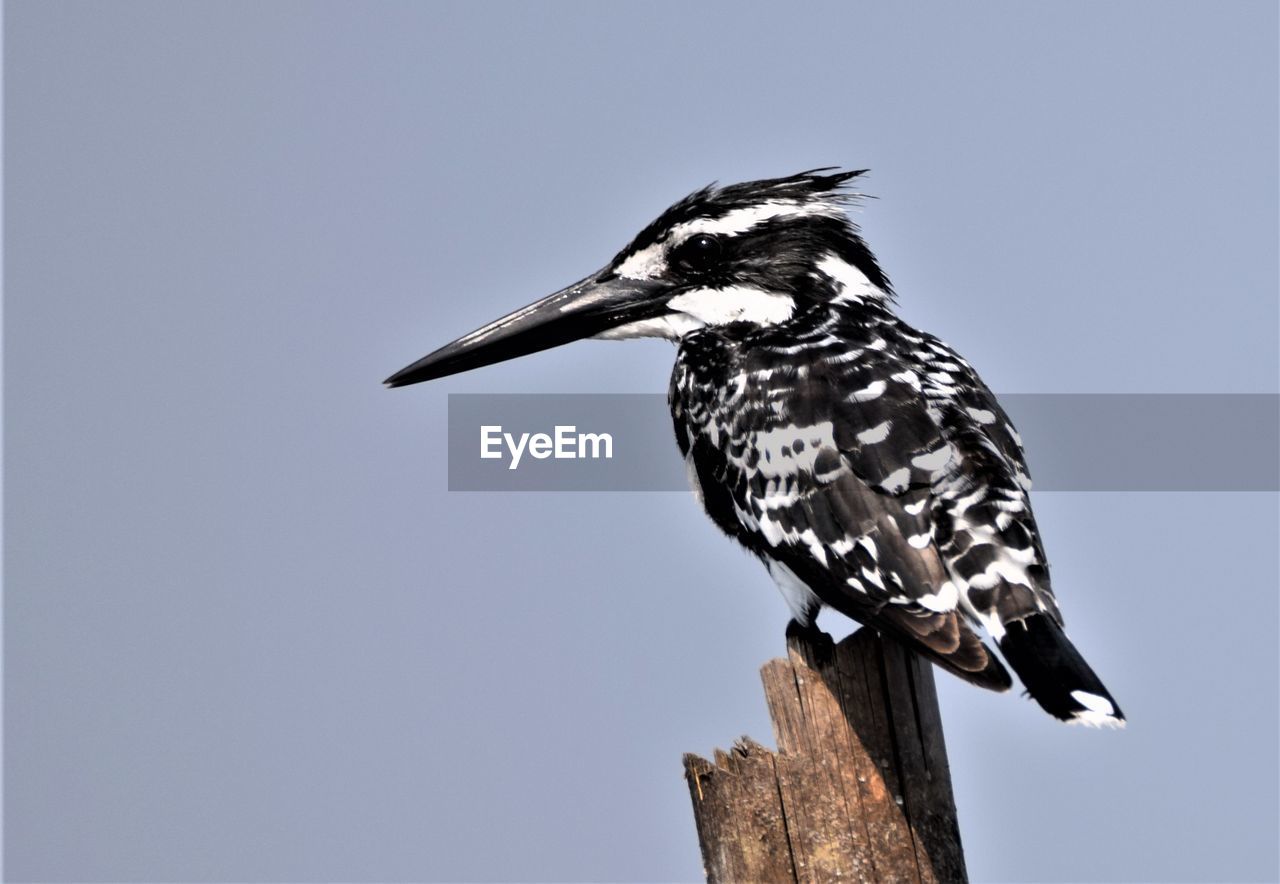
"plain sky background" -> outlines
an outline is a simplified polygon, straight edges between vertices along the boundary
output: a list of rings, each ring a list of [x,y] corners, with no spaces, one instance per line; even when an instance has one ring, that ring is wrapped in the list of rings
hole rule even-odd
[[[380,379],[449,339],[597,268],[670,201],[709,181],[771,176],[827,164],[872,168],[860,221],[900,292],[904,317],[955,344],[998,390],[1013,392],[1277,392],[1277,6],[1272,2],[797,4],[8,2],[5,11],[5,851],[10,880],[161,881],[695,880],[702,872],[679,756],[770,733],[756,670],[783,649],[784,604],[762,569],[717,534],[688,494],[451,494],[444,490],[447,392],[662,392],[674,353],[668,343],[585,343],[425,386],[386,392]],[[1132,719],[1122,734],[1062,727],[1016,695],[989,695],[942,674],[938,681],[968,866],[975,881],[1264,881],[1277,879],[1277,495],[1262,493],[1042,493],[1033,497],[1070,629]]]

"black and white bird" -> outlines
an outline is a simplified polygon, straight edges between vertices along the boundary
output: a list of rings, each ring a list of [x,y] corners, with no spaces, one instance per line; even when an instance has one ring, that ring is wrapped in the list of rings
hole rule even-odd
[[[701,189],[668,208],[599,272],[456,340],[386,379],[394,387],[431,380],[585,338],[664,337],[679,343],[668,396],[677,438],[695,493],[716,525],[760,559],[783,594],[793,616],[789,630],[816,630],[815,617],[824,605],[896,638],[968,682],[1000,692],[1011,687],[1010,674],[979,635],[985,629],[1032,696],[1049,714],[1071,723],[1122,727],[1125,719],[1114,699],[1066,635],[1028,497],[1031,484],[1019,435],[995,398],[968,362],[943,342],[902,322],[894,313],[892,285],[848,216],[849,183],[863,173],[819,169],[786,177]]]

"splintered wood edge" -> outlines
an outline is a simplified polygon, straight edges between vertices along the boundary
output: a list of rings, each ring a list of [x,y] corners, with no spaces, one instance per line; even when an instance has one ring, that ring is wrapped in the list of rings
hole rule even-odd
[[[733,759],[763,754],[775,759],[780,754],[804,753],[809,749],[804,744],[804,736],[807,732],[806,713],[802,703],[801,679],[815,678],[818,683],[826,683],[823,670],[818,665],[811,645],[803,639],[789,638],[787,642],[787,657],[768,660],[760,670],[777,750],[770,750],[746,735],[740,737],[728,751],[718,748],[713,749],[713,762],[688,752],[682,757],[686,775],[710,776],[718,771],[733,772]],[[853,638],[862,634],[860,630],[836,645],[828,668],[834,672],[837,667],[837,659],[845,655],[858,653]],[[833,709],[842,710],[841,698],[832,694]]]
[[[728,751],[716,749],[714,763],[693,754],[684,755],[685,772],[694,806],[694,813],[707,881],[717,884],[762,878],[772,881],[795,881],[795,876],[785,817],[777,784],[776,755],[745,736]]]

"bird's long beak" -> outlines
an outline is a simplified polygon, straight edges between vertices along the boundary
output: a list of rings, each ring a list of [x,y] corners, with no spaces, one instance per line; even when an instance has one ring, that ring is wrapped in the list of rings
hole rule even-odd
[[[389,377],[383,382],[390,387],[399,387],[439,378],[522,356],[591,336],[630,322],[654,317],[665,312],[665,299],[660,296],[662,287],[655,282],[627,279],[605,272],[588,277],[564,289],[492,322],[440,348]]]

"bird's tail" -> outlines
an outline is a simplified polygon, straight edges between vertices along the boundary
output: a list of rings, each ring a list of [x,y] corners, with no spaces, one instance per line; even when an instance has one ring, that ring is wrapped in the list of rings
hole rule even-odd
[[[1030,695],[1050,714],[1068,723],[1095,726],[1124,727],[1125,719],[1118,705],[1055,620],[1047,614],[1035,614],[1023,619],[1009,622],[999,644],[1002,654],[1020,678]]]

